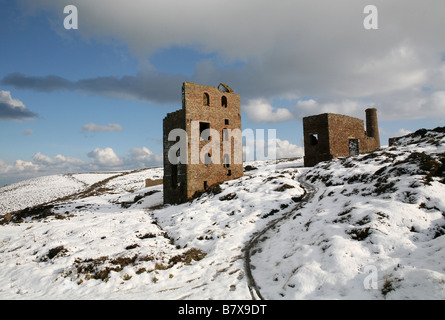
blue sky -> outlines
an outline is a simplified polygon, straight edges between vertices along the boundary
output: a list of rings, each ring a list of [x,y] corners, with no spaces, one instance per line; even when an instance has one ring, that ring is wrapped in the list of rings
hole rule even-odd
[[[181,108],[181,83],[187,81],[216,86],[221,82],[229,84],[242,98],[242,129],[276,129],[281,156],[302,155],[302,116],[327,112],[346,114],[364,119],[364,110],[370,106],[377,107],[379,112],[381,144],[386,144],[388,138],[419,129],[445,125],[445,47],[443,39],[444,19],[438,12],[444,12],[445,4],[395,0],[391,6],[383,1],[375,1],[379,14],[379,30],[364,30],[363,25],[365,2],[341,0],[333,4],[309,0],[272,2],[246,0],[217,3],[192,0],[186,3],[178,1],[112,1],[0,0],[0,186],[39,175],[96,170],[119,170],[161,165],[162,140],[162,120],[166,114]],[[79,30],[63,29],[63,7],[70,4],[78,8]]]

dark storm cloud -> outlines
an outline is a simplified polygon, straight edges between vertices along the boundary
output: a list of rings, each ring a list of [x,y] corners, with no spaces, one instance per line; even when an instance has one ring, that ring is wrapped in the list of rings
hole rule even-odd
[[[14,87],[18,89],[32,89],[38,91],[51,92],[60,89],[68,87],[71,83],[67,80],[60,77],[51,75],[44,77],[36,77],[28,76],[24,74],[20,73],[12,73],[3,78],[1,83],[4,85],[9,85]]]
[[[27,109],[21,101],[12,98],[9,91],[0,91],[0,120],[29,120],[37,118],[37,114]]]
[[[12,105],[6,103],[0,102],[0,119],[9,120],[21,120],[32,119],[37,117],[37,114],[34,113],[26,109],[15,108],[11,106]]]
[[[45,92],[51,92],[59,90],[77,91],[127,99],[134,99],[159,103],[168,103],[180,101],[180,93],[177,92],[185,78],[185,77],[170,75],[158,72],[148,73],[139,73],[135,76],[113,77],[100,77],[84,79],[75,82],[56,76],[37,77],[16,73],[10,74],[3,78],[1,84],[12,86],[18,89],[26,89]]]

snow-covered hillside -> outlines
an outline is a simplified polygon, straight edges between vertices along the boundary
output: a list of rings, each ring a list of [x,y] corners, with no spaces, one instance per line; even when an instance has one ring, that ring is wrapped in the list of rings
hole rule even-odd
[[[313,168],[302,168],[302,159],[249,163],[242,178],[226,182],[188,203],[172,206],[162,206],[162,185],[145,187],[144,179],[160,179],[163,169],[157,168],[118,173],[62,175],[35,179],[0,188],[0,299],[29,299],[46,298],[69,299],[249,299],[260,296],[266,299],[404,299],[445,299],[445,175],[445,134],[442,129],[418,132],[395,142],[394,146],[372,153],[322,163]],[[10,215],[6,214],[29,206],[36,206]],[[301,185],[299,181],[309,182],[313,186]]]
[[[109,172],[87,173],[67,174],[47,176],[40,177],[5,186],[0,188],[0,215],[38,205],[51,202],[64,197],[68,197],[87,190],[91,187],[95,188],[95,184],[100,185],[104,184],[109,189],[118,189],[114,192],[133,190],[142,188],[145,184],[145,179],[162,179],[163,172],[162,168],[153,168],[148,170],[139,170],[120,172]]]
[[[275,164],[261,163],[251,163],[258,168],[248,172],[240,179],[227,182],[192,202],[176,206],[162,206],[162,185],[144,188],[144,178],[158,179],[160,169],[149,169],[138,172],[139,178],[134,180],[136,173],[118,175],[102,184],[98,183],[95,192],[76,191],[73,197],[66,197],[63,203],[42,206],[23,215],[17,214],[11,218],[11,222],[0,225],[0,298],[59,298],[134,298],[143,299],[218,298],[249,299],[242,255],[243,244],[253,232],[262,228],[281,213],[292,208],[303,192],[294,178],[300,173],[296,167],[300,162],[282,162],[275,171]]]
[[[435,131],[420,131],[401,139],[392,147],[373,153],[338,159],[320,164],[306,173],[306,180],[314,185],[316,189],[313,200],[291,217],[263,236],[268,240],[261,243],[260,252],[252,257],[252,264],[256,267],[253,272],[264,297],[272,299],[316,299],[320,298],[347,299],[445,299],[445,170],[445,130],[439,128]]]

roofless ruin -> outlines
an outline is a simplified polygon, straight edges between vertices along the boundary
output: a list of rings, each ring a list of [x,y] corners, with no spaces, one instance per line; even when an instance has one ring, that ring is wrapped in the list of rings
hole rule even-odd
[[[377,109],[373,108],[369,108],[365,110],[366,114],[366,130],[365,132],[363,120],[343,115],[328,113],[306,117],[303,120],[304,147],[305,151],[304,164],[306,167],[315,166],[317,163],[330,160],[336,157],[340,157],[375,151],[376,149],[380,148],[380,142],[377,115]]]

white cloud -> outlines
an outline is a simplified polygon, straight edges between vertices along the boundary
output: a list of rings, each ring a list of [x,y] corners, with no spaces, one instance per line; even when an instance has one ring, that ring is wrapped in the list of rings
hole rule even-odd
[[[22,101],[15,99],[12,98],[11,95],[10,91],[0,91],[0,102],[7,103],[12,107],[10,108],[17,108],[21,109],[25,108],[25,106]]]
[[[37,152],[33,157],[33,162],[37,164],[45,165],[49,165],[49,164],[53,163],[52,159],[49,157],[39,152]]]
[[[154,154],[152,151],[145,147],[141,147],[143,148],[132,148],[130,151],[130,162],[134,162],[137,166],[141,167],[145,167],[162,165],[162,154]]]
[[[162,154],[154,154],[152,151],[145,147],[138,148],[136,147],[131,149],[127,156],[119,157],[112,148],[108,148],[103,149],[97,148],[87,154],[90,159],[90,166],[96,170],[105,170],[109,169],[122,170],[130,170],[145,167],[149,167],[162,165]]]
[[[45,155],[38,151],[32,158],[32,161],[26,161],[19,159],[12,164],[8,164],[4,161],[0,159],[0,174],[6,174],[10,176],[18,175],[20,177],[29,178],[35,176],[36,174],[43,175],[48,175],[60,173],[74,172],[87,170],[88,168],[87,164],[82,160],[70,157],[66,157],[62,155],[57,155],[53,158]]]
[[[249,101],[247,105],[243,106],[243,110],[246,112],[249,119],[255,122],[264,122],[273,123],[280,122],[293,119],[293,115],[288,109],[284,108],[274,108],[270,103],[263,99],[255,99]]]
[[[71,157],[67,157],[59,154],[52,158],[41,153],[42,152],[37,152],[32,159],[32,163],[40,167],[38,168],[45,171],[50,170],[58,169],[56,170],[64,169],[68,171],[77,171],[86,168],[86,163],[79,159]]]
[[[428,65],[422,64],[422,57],[419,51],[413,44],[401,43],[392,47],[388,46],[387,51],[376,56],[365,59],[351,72],[349,79],[344,79],[343,83],[335,89],[340,95],[351,97],[368,97],[403,90],[419,87],[426,83],[428,79]]]
[[[284,158],[291,158],[300,157],[304,156],[304,147],[295,145],[291,143],[287,140],[282,140],[277,138],[276,141],[276,155],[277,159]]]
[[[291,143],[287,140],[282,140],[273,136],[265,140],[260,138],[255,140],[252,144],[247,144],[243,146],[243,161],[262,160],[270,160],[286,158],[291,158],[300,157],[304,156],[304,147],[295,145]]]
[[[301,118],[306,116],[311,115],[326,113],[336,113],[359,117],[360,118],[364,117],[365,111],[366,108],[374,106],[373,102],[365,104],[360,102],[347,99],[339,102],[327,102],[321,103],[313,99],[309,99],[307,100],[301,100],[296,103],[292,108],[295,115]]]
[[[4,161],[0,159],[0,187],[6,184],[13,183],[22,180],[31,178],[37,176],[39,170],[39,166],[32,163],[28,161],[18,160],[11,164],[9,164]]]
[[[445,118],[445,90],[421,90],[414,89],[410,90],[402,91],[396,94],[391,94],[380,98],[381,110],[381,115],[388,119],[395,119],[399,120],[404,119],[421,119],[430,118],[436,120],[441,118]]]
[[[123,160],[117,156],[113,149],[108,147],[104,149],[96,148],[92,151],[87,154],[90,159],[91,159],[92,164],[98,167],[105,168],[111,168],[119,166],[123,164]]]
[[[39,166],[31,162],[20,160],[16,160],[15,165],[12,169],[11,167],[10,170],[13,169],[17,170],[18,172],[29,171],[34,172],[38,170],[39,168]]]
[[[19,159],[12,163],[8,163],[0,158],[0,187],[6,183],[11,183],[39,176],[70,173],[77,172],[87,172],[93,170],[101,171],[114,170],[132,170],[146,167],[161,166],[163,158],[161,154],[155,154],[146,147],[136,148],[132,148],[126,156],[119,157],[112,148],[96,148],[87,154],[91,161],[86,161],[76,158],[59,154],[52,158],[38,151],[32,158],[32,161],[26,161]]]
[[[83,125],[81,130],[84,132],[111,132],[116,131],[121,132],[122,130],[122,128],[120,124],[116,124],[110,123],[106,126],[102,125],[98,125],[94,123],[91,123]]]
[[[412,131],[404,129],[405,128],[402,128],[398,130],[396,134],[396,137],[404,136],[408,134],[412,133]]]

